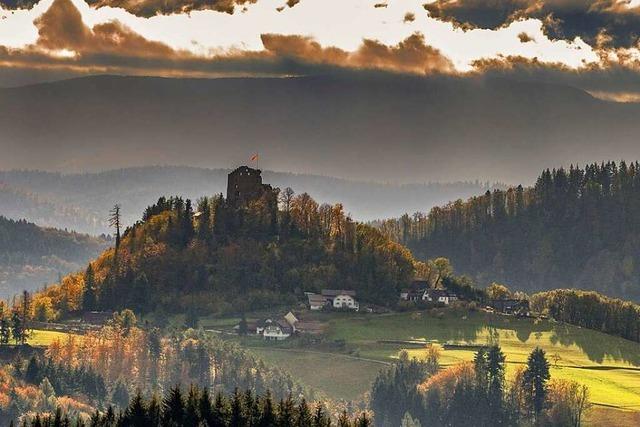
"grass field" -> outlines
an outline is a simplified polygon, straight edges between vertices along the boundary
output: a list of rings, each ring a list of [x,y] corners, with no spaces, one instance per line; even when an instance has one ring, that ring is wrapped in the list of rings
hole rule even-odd
[[[368,391],[379,370],[384,367],[385,363],[364,360],[345,355],[309,351],[294,349],[260,347],[250,349],[266,362],[277,366],[287,371],[294,377],[298,379],[305,385],[322,394],[335,399],[343,399],[348,401],[360,399],[364,392]]]
[[[388,362],[396,358],[401,350],[406,349],[412,356],[421,357],[425,351],[422,346],[379,342],[385,340],[407,341],[411,340],[429,342],[439,346],[446,343],[467,344],[499,344],[506,355],[508,373],[513,372],[516,366],[524,364],[530,351],[537,346],[544,348],[552,365],[552,377],[573,379],[589,386],[592,400],[601,409],[609,408],[619,410],[640,411],[640,344],[589,330],[543,320],[520,319],[481,312],[465,312],[446,311],[438,313],[416,312],[379,315],[363,314],[331,314],[324,318],[329,324],[327,342],[344,341],[348,349],[360,358],[350,358],[339,354],[310,352],[316,349],[286,349],[263,346],[253,350],[267,361],[285,369],[305,384],[332,397],[348,399],[362,395],[370,389],[370,385],[381,366],[372,361]],[[442,350],[441,363],[445,366],[472,359],[474,352],[470,350]]]
[[[35,346],[47,346],[57,339],[64,340],[69,334],[65,332],[52,331],[46,330],[32,330],[30,336],[28,340],[28,344]]]

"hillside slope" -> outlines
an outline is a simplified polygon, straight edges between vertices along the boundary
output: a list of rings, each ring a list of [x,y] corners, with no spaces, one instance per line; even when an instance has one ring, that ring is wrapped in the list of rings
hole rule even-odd
[[[0,297],[5,298],[25,290],[34,290],[57,280],[59,276],[79,269],[90,259],[94,257],[110,243],[106,240],[76,233],[46,228],[41,228],[32,223],[24,221],[13,221],[0,216]]]
[[[610,162],[578,168],[547,170],[540,175],[534,187],[528,188],[519,187],[491,192],[472,198],[465,202],[461,200],[432,210],[428,215],[407,216],[381,224],[386,233],[408,246],[419,259],[442,256],[449,258],[459,272],[471,275],[480,285],[494,281],[503,282],[521,290],[532,291],[567,287],[592,290],[625,299],[640,301],[640,164]]]
[[[377,229],[352,221],[340,205],[320,205],[307,194],[290,195],[278,205],[277,191],[268,186],[262,195],[253,197],[247,204],[227,200],[221,196],[201,200],[195,208],[190,201],[179,198],[160,198],[157,203],[147,208],[141,220],[124,232],[120,242],[93,261],[85,273],[66,277],[61,284],[44,291],[63,316],[69,310],[117,309],[128,308],[144,313],[153,311],[215,313],[238,312],[282,304],[293,304],[304,297],[303,291],[319,291],[324,288],[337,289],[355,289],[361,299],[383,304],[395,299],[400,289],[408,284],[413,277],[414,261],[407,249],[385,238]]]

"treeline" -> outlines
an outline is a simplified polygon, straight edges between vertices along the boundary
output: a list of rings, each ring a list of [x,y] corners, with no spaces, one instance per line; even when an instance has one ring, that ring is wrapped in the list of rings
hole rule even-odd
[[[375,425],[380,427],[395,426],[411,427],[420,426],[517,426],[581,426],[583,416],[589,407],[588,389],[573,381],[561,380],[551,380],[548,363],[544,350],[537,348],[532,351],[525,366],[518,367],[511,380],[505,378],[505,357],[498,345],[480,349],[476,354],[473,362],[459,364],[443,370],[438,369],[438,351],[434,348],[428,349],[426,361],[410,360],[405,352],[396,365],[382,372],[375,381],[371,393],[371,408],[375,415]]]
[[[66,277],[60,285],[51,287],[40,295],[51,299],[54,312],[63,314],[75,310],[107,310],[131,308],[137,312],[195,310],[209,313],[240,312],[294,301],[295,295],[301,296],[303,291],[318,291],[323,288],[355,289],[361,299],[384,304],[396,300],[399,291],[412,280],[414,273],[414,260],[407,249],[385,237],[378,229],[352,221],[341,205],[320,205],[306,193],[295,195],[291,188],[280,192],[276,189],[242,207],[230,206],[222,196],[200,199],[195,207],[190,201],[179,198],[160,198],[156,204],[147,208],[141,221],[124,231],[121,239],[116,238],[116,247],[107,251],[88,267],[86,274]]]
[[[210,427],[230,427],[253,426],[278,427],[327,427],[334,425],[341,427],[368,427],[372,423],[365,412],[353,419],[343,412],[334,424],[322,404],[311,405],[303,398],[297,400],[289,396],[283,399],[275,399],[268,391],[261,395],[256,395],[250,391],[241,392],[236,390],[230,395],[219,392],[212,396],[207,388],[192,386],[186,393],[179,387],[172,387],[161,400],[156,395],[146,398],[138,392],[123,410],[117,411],[111,406],[104,411],[94,413],[88,421],[78,418],[73,422],[59,407],[54,414],[38,414],[32,417],[31,422],[24,421],[22,425],[36,427],[60,427],[65,426],[90,427],[158,427],[162,426],[183,427],[203,426]]]
[[[51,283],[57,279],[60,274],[66,274],[81,267],[90,259],[96,256],[108,246],[108,240],[101,238],[96,238],[81,234],[54,229],[42,228],[24,220],[10,220],[0,215],[0,298],[7,298],[25,289],[32,290],[46,283]]]
[[[97,235],[110,232],[104,215],[116,202],[123,205],[123,223],[127,225],[133,224],[147,205],[154,203],[163,194],[176,194],[195,200],[201,194],[214,194],[225,191],[228,170],[175,166],[148,166],[106,171],[97,173],[65,174],[39,171],[0,171],[0,213],[10,218],[23,218],[42,225]],[[263,175],[266,181],[281,188],[291,187],[303,189],[317,199],[327,202],[343,200],[348,202],[345,208],[357,218],[364,220],[397,216],[405,209],[415,210],[425,205],[438,205],[459,197],[468,197],[493,187],[490,183],[471,182],[437,183],[398,185],[356,181],[320,176],[264,171]]]
[[[547,314],[556,320],[618,336],[633,341],[640,342],[640,305],[627,301],[607,297],[594,292],[566,289],[561,289],[534,294],[531,298],[531,307],[538,313]]]
[[[545,170],[532,188],[517,187],[489,192],[465,201],[459,200],[442,207],[433,208],[428,215],[418,213],[378,223],[385,234],[406,245],[421,259],[442,256],[450,259],[462,273],[469,274],[481,284],[497,281],[511,284],[517,289],[529,291],[568,287],[590,289],[627,299],[640,299],[640,242],[637,238],[640,228],[640,164],[621,161],[587,165],[583,168],[572,166],[568,169]]]
[[[70,261],[86,260],[87,254],[96,253],[107,245],[103,240],[78,233],[46,228],[41,228],[34,224],[23,220],[12,220],[0,215],[0,264],[20,263],[24,264],[41,262],[42,257],[55,256]]]

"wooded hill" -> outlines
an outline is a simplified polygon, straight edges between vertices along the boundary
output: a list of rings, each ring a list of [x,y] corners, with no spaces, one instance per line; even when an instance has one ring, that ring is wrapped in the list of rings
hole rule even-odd
[[[430,258],[441,256],[448,258],[460,273],[469,274],[480,284],[487,284],[493,281],[504,282],[519,290],[530,291],[569,287],[593,290],[612,296],[636,300],[640,299],[640,172],[639,163],[610,162],[566,169],[544,170],[533,187],[527,188],[520,186],[503,191],[495,190],[465,201],[460,200],[432,209],[428,215],[419,213],[380,223],[383,233],[408,246],[417,258]]]
[[[412,280],[414,272],[414,260],[407,249],[385,237],[375,228],[352,221],[344,212],[342,205],[319,205],[307,194],[294,195],[292,190],[286,189],[280,194],[275,190],[266,192],[259,198],[242,207],[233,207],[221,196],[200,199],[195,209],[190,201],[179,198],[162,198],[146,209],[141,221],[126,230],[118,243],[95,260],[85,274],[72,275],[35,298],[50,297],[55,310],[63,312],[83,308],[87,310],[130,308],[143,313],[155,310],[183,312],[193,309],[205,313],[238,312],[281,304],[294,304],[304,291],[318,291],[323,288],[354,289],[362,299],[383,304],[397,299],[398,291]]]
[[[0,216],[0,296],[6,298],[25,289],[32,290],[45,284],[54,282],[60,274],[65,274],[77,270],[89,260],[106,248],[109,243],[103,239],[55,229],[41,228],[24,220],[16,221]]]

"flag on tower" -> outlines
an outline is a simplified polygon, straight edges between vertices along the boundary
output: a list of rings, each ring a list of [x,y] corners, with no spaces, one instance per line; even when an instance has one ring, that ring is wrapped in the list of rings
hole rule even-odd
[[[250,159],[250,161],[257,161],[259,157],[258,153],[255,153],[255,155],[254,153]]]

